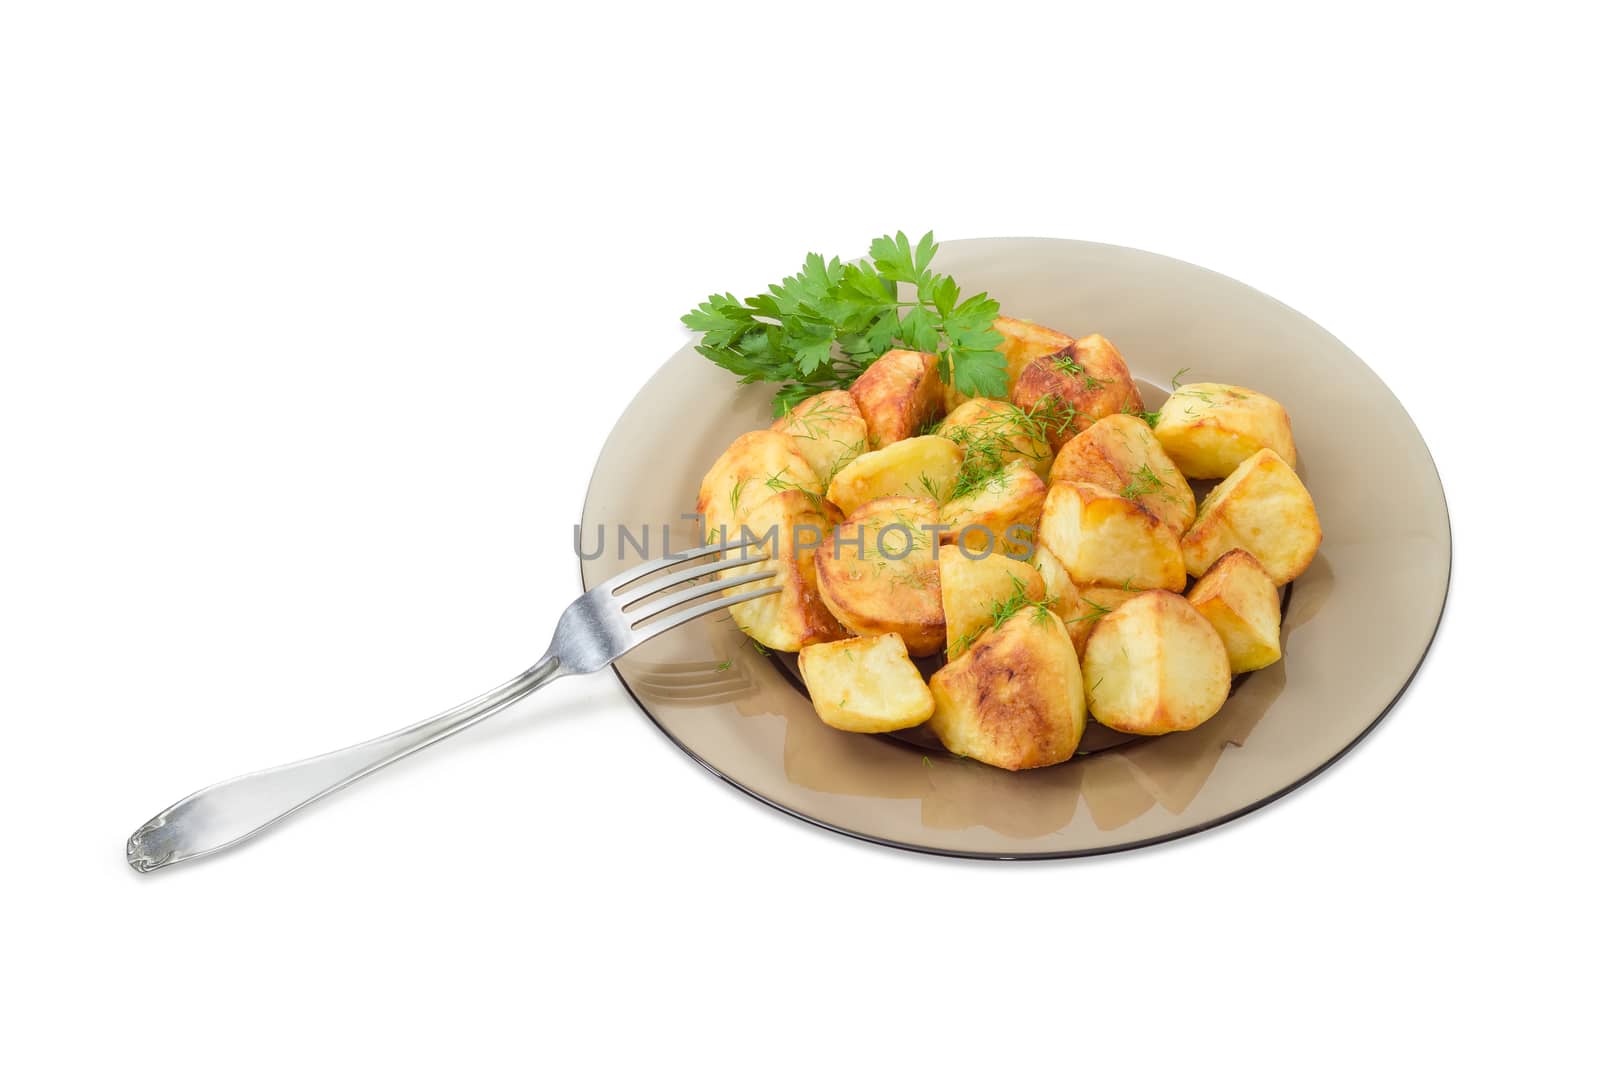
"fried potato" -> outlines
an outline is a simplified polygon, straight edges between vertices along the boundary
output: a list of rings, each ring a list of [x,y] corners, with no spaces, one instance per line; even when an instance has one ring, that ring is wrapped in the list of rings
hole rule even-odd
[[[1063,621],[1076,651],[1081,656],[1088,638],[1100,619],[1146,590],[1122,587],[1089,586],[1079,590],[1076,603]]]
[[[937,433],[954,441],[969,455],[994,465],[1002,465],[1018,459],[1025,461],[1042,479],[1050,471],[1051,452],[1044,423],[1020,408],[1004,400],[974,398],[951,410],[938,427]]]
[[[1036,544],[1031,562],[1039,574],[1045,587],[1045,599],[1051,608],[1064,622],[1076,615],[1079,596],[1078,588],[1059,560],[1043,544]]]
[[[1185,600],[1173,593],[1157,590],[1137,595],[1101,619],[1090,634],[1083,653],[1082,670],[1089,710],[1100,723],[1125,733],[1155,735],[1195,728],[1217,713],[1228,697],[1231,683],[1227,653],[1214,627]]]
[[[1001,768],[1016,770],[1058,764],[1074,756],[1086,724],[1083,682],[1073,648],[1058,618],[1045,608],[1026,608],[984,633],[963,654],[933,674],[929,683],[936,703],[930,727],[948,751]]]
[[[1086,429],[1098,419],[1127,410],[1143,410],[1143,402],[1126,364],[1114,345],[1102,336],[1095,334],[1083,338],[1052,354],[1035,358],[1022,369],[1012,390],[1011,401],[1025,410],[1038,407],[1045,398],[1055,398],[1057,409],[1067,415],[1066,420],[1052,425],[1050,438],[1052,450],[1059,450],[1068,439]]]
[[[940,537],[944,543],[957,544],[974,552],[997,552],[1027,556],[1036,542],[1035,534],[1046,495],[1046,485],[1024,460],[1016,460],[977,486],[945,502],[940,510],[940,522],[948,528]]]
[[[724,529],[730,539],[735,538],[746,515],[763,501],[787,490],[798,490],[820,496],[823,490],[820,482],[793,438],[785,434],[768,430],[757,430],[739,436],[713,465],[704,478],[697,498],[696,511],[704,517],[708,543],[720,540]]]
[[[733,559],[759,550],[771,557],[763,562],[721,572],[719,577],[728,578],[776,570],[776,577],[758,580],[726,591],[731,595],[780,584],[783,591],[734,605],[727,610],[734,621],[746,634],[768,648],[794,653],[811,644],[839,639],[847,634],[819,596],[815,560],[817,549],[839,519],[834,507],[797,490],[786,490],[759,502],[741,521],[741,526],[762,541],[761,545],[724,554]]]
[[[1073,344],[1073,337],[1027,320],[1001,316],[994,319],[991,327],[1003,337],[998,349],[1007,361],[1007,389],[1014,385],[1022,369],[1035,358],[1058,352]],[[947,410],[952,411],[972,398],[961,393],[951,385],[946,385],[944,389]]]
[[[1250,553],[1242,549],[1235,549],[1219,557],[1192,588],[1186,598],[1211,624],[1223,641],[1232,673],[1236,675],[1270,666],[1281,658],[1280,632],[1281,606],[1278,591],[1265,571]]]
[[[1057,353],[1072,346],[1076,340],[1066,334],[1028,320],[1001,316],[994,319],[992,326],[1003,338],[998,348],[1007,361],[1009,381],[1014,384],[1022,369],[1036,358]]]
[[[929,720],[934,710],[934,699],[899,635],[892,633],[807,646],[799,653],[799,669],[821,721],[839,730],[867,733],[879,733],[912,727]]]
[[[1187,581],[1177,533],[1144,507],[1100,486],[1075,482],[1054,483],[1046,495],[1039,527],[1039,540],[1059,560],[1077,585],[1123,585],[1130,588],[1182,590]]]
[[[917,435],[935,419],[943,415],[943,386],[937,372],[937,357],[933,354],[904,350],[891,350],[876,359],[851,385],[849,392],[857,404],[868,428],[868,448],[875,449]]]
[[[914,496],[941,502],[950,494],[962,464],[963,452],[954,442],[942,436],[926,435],[896,441],[880,449],[861,454],[841,468],[828,486],[826,497],[848,514],[868,501],[889,496]]]
[[[1035,568],[1024,562],[996,554],[973,559],[953,549],[945,549],[939,557],[941,599],[947,639],[946,652],[951,660],[968,648],[981,632],[991,626],[999,609],[1015,597],[1032,603],[1045,600],[1045,583]]]
[[[1215,383],[1196,383],[1180,386],[1161,407],[1154,433],[1168,454],[1186,476],[1197,478],[1225,478],[1248,457],[1263,449],[1273,450],[1293,469],[1298,463],[1288,415],[1279,402],[1261,393],[1235,386]]]
[[[1290,465],[1270,449],[1262,449],[1251,456],[1207,495],[1198,508],[1196,521],[1182,539],[1183,560],[1189,573],[1199,577],[1226,552],[1239,547],[1251,553],[1278,587],[1300,575],[1313,561],[1322,539],[1321,528],[1312,498]]]
[[[803,401],[771,426],[771,430],[792,436],[797,447],[825,488],[842,467],[867,450],[867,426],[854,400],[847,391],[835,390],[820,393]]]
[[[945,634],[934,533],[938,520],[938,506],[930,500],[910,497],[889,497],[864,503],[824,539],[816,558],[819,591],[828,609],[847,628],[858,635],[900,634],[912,656],[930,656],[943,646]]]
[[[1066,443],[1055,458],[1049,473],[1050,482],[1071,481],[1090,483],[1120,491],[1182,534],[1194,520],[1196,506],[1193,491],[1143,419],[1119,412],[1102,418]]]

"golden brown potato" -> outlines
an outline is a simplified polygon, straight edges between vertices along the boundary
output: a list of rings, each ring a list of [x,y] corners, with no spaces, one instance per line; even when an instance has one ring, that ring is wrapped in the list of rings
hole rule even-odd
[[[1281,606],[1278,591],[1265,571],[1250,553],[1242,549],[1235,549],[1218,558],[1192,588],[1187,599],[1211,624],[1223,641],[1232,673],[1236,675],[1270,666],[1281,657],[1280,634]]]
[[[1100,723],[1127,734],[1156,735],[1198,727],[1221,709],[1231,685],[1227,653],[1217,632],[1187,601],[1173,593],[1156,590],[1137,595],[1099,620],[1088,639],[1081,663],[1089,710]]]
[[[889,496],[916,496],[942,503],[954,486],[963,459],[961,448],[943,436],[927,435],[908,438],[860,455],[840,469],[828,487],[826,497],[847,514],[869,501]]]
[[[820,497],[823,490],[820,482],[791,436],[768,430],[758,430],[739,436],[713,465],[703,480],[695,509],[704,517],[708,543],[719,541],[724,528],[730,540],[738,536],[740,524],[748,513],[763,501],[784,491],[797,490]]]
[[[909,652],[916,656],[931,656],[942,647],[945,633],[934,537],[939,508],[931,500],[909,497],[889,497],[864,503],[824,539],[816,558],[819,589],[828,608],[846,628],[859,635],[900,634]]]
[[[891,350],[876,359],[852,384],[849,391],[859,408],[868,428],[868,448],[875,449],[917,435],[943,413],[943,387],[937,372],[937,357],[933,354],[903,350]]]
[[[1187,578],[1177,533],[1144,507],[1100,486],[1075,482],[1052,484],[1046,496],[1039,528],[1039,540],[1059,560],[1077,585],[1122,585],[1130,588],[1183,590]]]
[[[1007,359],[1008,380],[1014,384],[1022,369],[1036,358],[1057,353],[1072,346],[1075,340],[1066,334],[1028,320],[1002,316],[995,318],[992,327],[1004,337],[998,349]]]
[[[1114,345],[1102,336],[1094,333],[1053,354],[1033,359],[1020,373],[1012,390],[1011,401],[1025,410],[1036,408],[1047,398],[1053,398],[1063,420],[1052,425],[1051,448],[1058,451],[1066,441],[1101,418],[1129,410],[1143,410],[1143,402],[1126,364]]]
[[[1150,426],[1140,418],[1121,413],[1103,417],[1063,446],[1053,462],[1049,476],[1050,482],[1067,481],[1091,483],[1120,492],[1124,497],[1134,500],[1181,534],[1193,523],[1196,507],[1192,489],[1152,433]]]
[[[1081,658],[1088,638],[1094,628],[1103,617],[1146,590],[1122,587],[1087,586],[1079,590],[1075,607],[1062,619],[1075,648]]]
[[[1311,496],[1288,463],[1270,449],[1262,449],[1249,458],[1207,495],[1198,508],[1196,521],[1182,539],[1183,558],[1188,572],[1199,577],[1227,551],[1240,547],[1253,555],[1277,587],[1297,578],[1313,561],[1323,536]]]
[[[835,390],[821,393],[803,401],[771,426],[772,430],[794,437],[795,444],[825,488],[840,469],[866,450],[867,426],[854,400],[847,391]]]
[[[799,669],[821,721],[839,730],[867,733],[879,733],[912,727],[927,721],[935,709],[932,694],[910,657],[900,636],[892,633],[807,646],[799,652]]]
[[[1024,460],[1016,460],[964,492],[958,482],[956,487],[960,493],[943,504],[939,521],[948,528],[941,536],[941,541],[977,552],[996,552],[1025,556],[1031,552],[1046,493],[1046,485]]]
[[[976,398],[959,405],[946,416],[937,429],[938,434],[955,441],[974,462],[992,469],[1020,459],[1025,462],[1042,478],[1050,471],[1051,453],[1046,425],[1035,416],[1004,400]]]
[[[1244,460],[1262,449],[1273,449],[1292,469],[1298,464],[1288,414],[1277,401],[1261,393],[1235,386],[1215,383],[1196,383],[1180,386],[1163,405],[1153,433],[1184,474],[1196,478],[1224,478],[1234,471]]]
[[[1027,606],[981,636],[963,654],[933,674],[930,683],[936,706],[930,725],[947,751],[1011,771],[1055,764],[1071,759],[1082,737],[1086,720],[1083,684],[1077,660],[1064,628],[1054,614],[1044,607]]]
[[[1038,571],[1026,563],[997,554],[972,559],[955,549],[942,549],[939,559],[941,597],[947,639],[946,652],[951,660],[969,647],[982,631],[990,627],[1007,602],[1017,598],[1027,602],[1045,601],[1045,584]]]
[[[842,638],[846,632],[819,597],[815,559],[818,547],[840,518],[832,506],[796,490],[784,491],[762,500],[741,519],[741,526],[763,542],[759,547],[726,553],[729,558],[743,557],[758,549],[771,557],[764,562],[721,572],[723,578],[777,571],[775,578],[758,580],[727,591],[729,595],[781,584],[783,591],[731,606],[728,613],[744,632],[766,647],[791,653],[811,644]]]
[[[1058,559],[1045,546],[1036,543],[1031,562],[1038,572],[1045,587],[1045,601],[1063,622],[1075,616],[1079,598],[1078,588]]]

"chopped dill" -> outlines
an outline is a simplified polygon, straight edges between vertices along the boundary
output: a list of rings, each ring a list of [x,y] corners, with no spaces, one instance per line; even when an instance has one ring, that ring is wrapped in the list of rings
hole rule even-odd
[[[766,487],[776,492],[781,492],[791,490],[800,491],[810,499],[814,505],[820,506],[822,501],[822,495],[812,488],[782,476],[788,472],[789,467],[785,466],[776,473],[770,475],[765,483]]]
[[[1019,459],[1041,462],[1050,459],[1049,443],[1075,423],[1078,412],[1070,403],[1064,404],[1053,396],[1047,396],[1026,409],[1009,403],[997,404],[990,413],[970,424],[943,429],[941,433],[963,448],[963,461],[948,495],[951,500],[960,499],[990,487],[1005,487],[1004,472],[1008,462]]]
[[[1183,367],[1174,374],[1171,379],[1171,387],[1174,392],[1178,391],[1182,383],[1182,377],[1190,371],[1191,367]]]
[[[1131,402],[1122,407],[1122,413],[1135,417],[1143,421],[1152,429],[1156,427],[1160,415],[1160,411],[1145,411],[1135,407]]]
[[[1057,369],[1068,375],[1081,377],[1085,388],[1091,391],[1095,390],[1102,386],[1104,381],[1088,373],[1083,365],[1077,361],[1071,350],[1067,348],[1058,353],[1052,360]]]
[[[831,485],[833,480],[842,469],[862,454],[866,446],[864,440],[860,439],[845,445],[845,451],[836,459],[822,483],[825,491]],[[845,442],[835,439],[836,444]]]
[[[1081,598],[1082,603],[1090,607],[1092,611],[1083,615],[1078,616],[1065,622],[1072,623],[1096,620],[1112,611],[1109,607],[1103,606],[1086,598]]]
[[[847,408],[840,404],[832,401],[813,407],[802,414],[796,410],[790,412],[786,432],[790,435],[800,439],[816,440],[825,438],[834,439],[826,427],[837,419],[844,418],[849,414]]]
[[[1145,464],[1132,474],[1129,481],[1119,493],[1124,499],[1135,500],[1152,495],[1169,500],[1174,498],[1164,481],[1153,471],[1149,465]]]
[[[732,659],[722,661],[716,667],[716,671],[728,671],[732,666]]]
[[[1023,581],[1015,575],[1011,575],[1013,593],[1005,599],[992,601],[990,620],[957,639],[950,647],[948,656],[952,659],[964,652],[985,632],[998,629],[1001,625],[1028,609],[1033,609],[1036,617],[1042,620],[1049,614],[1048,600],[1034,600],[1028,596]]]
[[[1003,601],[995,601],[992,606],[990,628],[994,630],[1026,609],[1033,609],[1037,617],[1042,618],[1049,610],[1049,603],[1044,599],[1035,600],[1028,596],[1023,581],[1015,575],[1011,575],[1013,593]]]

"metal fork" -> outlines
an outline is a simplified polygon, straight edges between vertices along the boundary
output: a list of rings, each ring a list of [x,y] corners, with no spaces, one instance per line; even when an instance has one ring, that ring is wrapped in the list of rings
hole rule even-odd
[[[755,566],[770,558],[753,536],[643,563],[599,584],[569,605],[558,621],[548,650],[536,664],[506,683],[433,718],[371,740],[305,760],[236,777],[200,790],[159,813],[130,836],[126,849],[128,865],[143,873],[233,847],[317,800],[404,757],[455,734],[500,711],[559,676],[596,672],[645,641],[701,616],[780,591],[782,586],[768,586],[706,601],[712,594],[774,577],[776,570],[725,576],[682,590],[672,591],[685,582],[726,571]],[[751,547],[751,553],[680,571],[670,568]]]

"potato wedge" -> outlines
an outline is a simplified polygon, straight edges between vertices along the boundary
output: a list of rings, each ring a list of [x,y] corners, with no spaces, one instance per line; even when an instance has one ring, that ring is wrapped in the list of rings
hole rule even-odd
[[[722,539],[718,536],[725,530],[730,538],[737,536],[740,524],[751,510],[765,500],[787,490],[798,490],[820,497],[823,490],[820,482],[791,436],[768,430],[758,430],[739,436],[713,465],[703,480],[697,499],[696,510],[703,517],[708,543]]]
[[[1182,534],[1194,520],[1196,505],[1193,491],[1143,419],[1122,413],[1105,416],[1063,445],[1050,468],[1049,481],[1072,481],[1090,483],[1119,491],[1135,501]]]
[[[1280,659],[1281,604],[1278,591],[1265,571],[1250,553],[1242,549],[1235,549],[1219,557],[1191,589],[1186,598],[1211,624],[1223,641],[1232,673],[1236,675],[1266,667]]]
[[[1200,577],[1225,553],[1238,547],[1248,551],[1260,564],[1276,586],[1285,585],[1309,567],[1321,543],[1321,528],[1312,498],[1290,465],[1270,449],[1262,449],[1247,459],[1207,495],[1198,508],[1196,520],[1181,542],[1187,572]]]
[[[1222,641],[1210,623],[1183,598],[1169,592],[1157,590],[1139,594],[1102,618],[1088,637],[1081,666],[1089,710],[1100,723],[1128,734],[1157,735],[1198,727],[1222,708],[1231,686],[1228,658]]]
[[[1076,650],[1081,657],[1088,638],[1100,619],[1146,590],[1121,587],[1088,586],[1079,590],[1076,603],[1069,615],[1062,619]]]
[[[994,467],[1018,460],[1024,461],[1042,478],[1048,474],[1051,466],[1051,452],[1045,423],[1022,409],[1004,400],[974,398],[949,412],[937,429],[937,433],[957,443],[968,456]]]
[[[943,646],[945,634],[934,533],[939,509],[932,500],[909,497],[889,497],[864,503],[824,539],[816,558],[819,590],[828,609],[847,628],[858,635],[900,634],[912,656],[930,656]]]
[[[868,448],[875,449],[920,434],[926,426],[943,414],[943,386],[937,372],[937,357],[933,354],[904,350],[891,350],[878,357],[852,384],[849,391],[859,408],[868,428]]]
[[[1036,543],[1031,562],[1038,572],[1045,587],[1045,599],[1051,608],[1064,623],[1075,615],[1079,600],[1078,588],[1059,560],[1044,545]]]
[[[971,645],[1013,598],[1033,603],[1045,600],[1045,584],[1038,571],[1029,564],[997,554],[972,559],[953,549],[945,549],[939,557],[941,599],[946,631],[946,655],[952,660]]]
[[[1140,504],[1094,484],[1064,482],[1052,485],[1046,495],[1039,528],[1039,540],[1059,560],[1077,585],[1122,585],[1129,588],[1182,590],[1187,581],[1177,533]]]
[[[799,652],[799,669],[817,713],[824,723],[842,731],[874,733],[905,729],[928,721],[934,710],[933,696],[898,635],[893,633],[807,646]]]
[[[795,444],[825,488],[842,467],[867,450],[867,426],[853,398],[847,391],[835,390],[820,393],[801,402],[786,415],[773,423],[770,429],[794,437]]]
[[[1043,608],[1025,608],[981,635],[968,650],[933,674],[929,682],[936,704],[930,726],[947,750],[997,767],[1014,770],[1052,765],[1071,759],[1078,746],[1086,724],[1083,684],[1078,662],[1064,628],[1053,613]]]
[[[1024,557],[1030,555],[1036,542],[1036,531],[1046,494],[1046,485],[1024,460],[1016,460],[972,488],[948,500],[941,506],[940,521],[948,529],[940,535],[943,543],[958,545],[977,553],[996,552]]]
[[[731,619],[749,636],[768,648],[794,653],[811,644],[843,638],[847,633],[821,599],[818,590],[815,557],[820,544],[839,521],[836,509],[797,490],[786,490],[760,501],[741,521],[741,532],[748,531],[762,542],[757,548],[771,557],[764,562],[724,571],[719,576],[727,578],[776,570],[776,576],[729,589],[728,595],[781,584],[782,591],[729,607]],[[751,548],[727,554],[734,558],[750,554]]]
[[[1030,362],[1039,357],[1058,353],[1074,344],[1073,337],[1029,320],[1002,316],[995,318],[991,327],[1003,337],[998,349],[1007,359],[1008,379],[1014,384],[1021,372]]]
[[[840,469],[827,488],[827,497],[848,515],[868,501],[889,496],[914,496],[941,502],[950,494],[962,464],[962,451],[954,442],[942,436],[924,435],[896,441],[880,449],[861,454]]]
[[[1245,460],[1262,449],[1273,449],[1292,469],[1298,464],[1288,413],[1276,400],[1247,388],[1215,383],[1196,383],[1180,386],[1161,407],[1154,433],[1168,454],[1186,476],[1197,478],[1225,478]]]
[[[1038,407],[1047,398],[1053,398],[1064,419],[1052,427],[1051,448],[1058,451],[1068,439],[1086,429],[1098,419],[1127,410],[1143,410],[1143,402],[1126,364],[1114,345],[1102,336],[1095,334],[1078,340],[1058,352],[1033,359],[1020,373],[1012,390],[1011,401],[1025,410]]]

